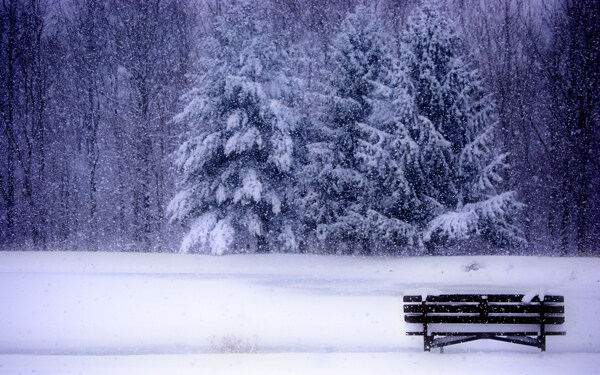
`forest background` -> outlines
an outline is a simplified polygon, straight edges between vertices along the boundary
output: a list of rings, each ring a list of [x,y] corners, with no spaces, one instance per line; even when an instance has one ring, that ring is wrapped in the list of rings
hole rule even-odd
[[[410,21],[419,4],[403,0],[354,1],[283,0],[258,2],[165,0],[99,1],[1,0],[0,11],[0,245],[1,249],[153,251],[177,251],[193,223],[176,224],[178,214],[168,206],[185,185],[177,155],[190,135],[190,121],[182,118],[199,86],[214,69],[215,40],[223,42],[223,30],[229,30],[226,40],[233,46],[257,46],[259,52],[273,46],[287,57],[274,60],[270,72],[283,72],[288,82],[295,82],[302,99],[295,101],[300,118],[290,131],[294,154],[288,169],[301,172],[310,160],[307,147],[311,135],[302,132],[324,121],[313,98],[331,93],[335,82],[332,65],[352,14],[369,13],[381,44],[394,60],[403,61]],[[596,1],[478,0],[442,0],[432,3],[460,41],[459,52],[468,73],[477,70],[478,88],[493,101],[494,148],[501,151],[506,166],[493,182],[500,191],[513,192],[519,209],[509,214],[510,224],[517,228],[519,241],[482,241],[479,226],[435,246],[420,243],[427,235],[414,242],[401,241],[377,250],[382,253],[405,254],[503,253],[569,255],[597,255],[600,236],[600,136],[599,126],[600,26],[600,3]],[[323,246],[324,236],[312,235],[323,228],[300,217],[303,210],[279,198],[271,201],[271,213],[278,204],[288,205],[285,227],[287,247],[258,244],[250,251],[365,252],[370,237],[337,238],[336,244]],[[282,191],[295,197],[305,197],[297,185],[299,173]],[[251,233],[261,240],[269,228],[257,227]],[[462,197],[453,203],[455,213],[463,209]],[[341,242],[357,242],[357,246],[341,246]]]

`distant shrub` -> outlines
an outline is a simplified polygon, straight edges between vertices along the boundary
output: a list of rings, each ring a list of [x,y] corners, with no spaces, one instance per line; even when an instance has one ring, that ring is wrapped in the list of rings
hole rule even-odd
[[[228,336],[223,336],[219,339],[215,338],[214,337],[212,347],[213,347],[213,351],[221,353],[258,353],[258,341],[256,337],[250,338],[244,338],[234,335],[226,335]]]

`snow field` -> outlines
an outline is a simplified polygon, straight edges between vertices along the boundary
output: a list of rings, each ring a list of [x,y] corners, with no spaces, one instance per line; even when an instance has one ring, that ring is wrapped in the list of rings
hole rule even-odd
[[[442,370],[459,373],[497,373],[592,374],[600,372],[600,337],[598,318],[600,312],[600,260],[592,258],[481,257],[381,258],[301,255],[247,255],[216,257],[194,255],[54,252],[50,253],[13,252],[0,254],[0,374],[38,373],[49,374],[240,374],[336,374],[368,374],[435,373]],[[536,289],[565,295],[567,337],[548,337],[548,352],[542,353],[532,348],[490,341],[478,341],[446,348],[446,354],[422,353],[422,337],[405,337],[402,310],[402,294],[423,288],[438,289],[444,292],[526,292]]]
[[[239,374],[251,375],[276,374],[301,374],[305,375],[356,374],[408,375],[421,374],[489,374],[493,375],[570,374],[597,374],[600,369],[597,354],[583,353],[559,353],[539,355],[504,352],[471,353],[435,355],[420,353],[290,353],[228,354],[211,355],[205,354],[171,355],[107,356],[28,356],[13,355],[3,356],[0,374],[29,374],[33,373],[52,374],[121,375],[142,374],[146,375]]]

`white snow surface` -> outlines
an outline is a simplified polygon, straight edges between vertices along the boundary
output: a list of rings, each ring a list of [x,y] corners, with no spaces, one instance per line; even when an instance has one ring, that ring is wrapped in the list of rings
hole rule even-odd
[[[55,252],[2,252],[0,258],[0,374],[379,374],[599,374],[600,367],[600,258],[493,257],[426,257],[414,258],[352,257],[280,254],[213,257],[205,255]],[[566,336],[552,336],[547,339],[547,353],[534,348],[492,341],[479,341],[447,347],[443,355],[436,350],[424,354],[422,338],[406,336],[402,310],[402,295],[415,290],[421,293],[527,293],[534,290],[565,295]]]

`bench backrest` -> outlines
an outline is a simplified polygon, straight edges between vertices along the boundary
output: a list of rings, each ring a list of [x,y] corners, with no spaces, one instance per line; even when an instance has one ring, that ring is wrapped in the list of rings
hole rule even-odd
[[[404,296],[404,314],[406,323],[435,324],[508,324],[521,325],[532,324],[559,325],[564,323],[564,297],[555,295],[544,296],[542,302],[537,295],[529,301],[523,302],[524,295],[520,294],[444,294],[427,296],[425,300],[419,295],[410,295]]]

